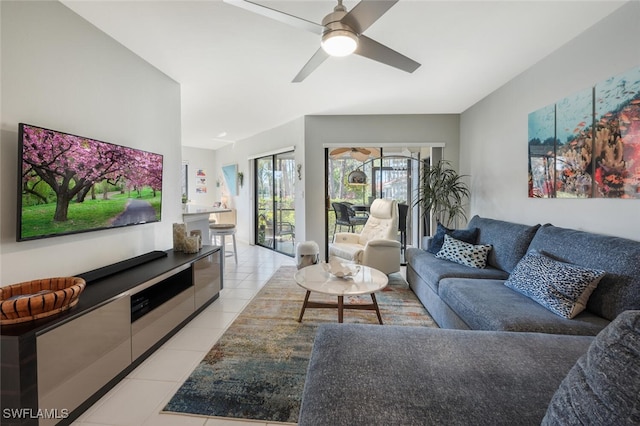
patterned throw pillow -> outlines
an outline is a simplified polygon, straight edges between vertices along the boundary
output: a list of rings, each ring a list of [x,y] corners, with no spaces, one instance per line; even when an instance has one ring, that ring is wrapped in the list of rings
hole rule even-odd
[[[481,269],[486,267],[487,257],[492,247],[491,245],[475,245],[458,240],[448,235],[444,235],[444,243],[441,249],[436,255],[437,258],[444,259],[468,266]]]
[[[450,229],[438,222],[436,232],[433,237],[427,251],[435,255],[440,251],[444,243],[444,236],[449,235],[458,240],[473,244],[476,242],[478,233],[478,228],[460,229]]]
[[[521,259],[505,283],[506,286],[532,299],[551,311],[563,317],[571,319],[585,309],[589,297],[601,279],[605,275],[605,271],[591,269],[558,261],[537,252],[530,252]]]

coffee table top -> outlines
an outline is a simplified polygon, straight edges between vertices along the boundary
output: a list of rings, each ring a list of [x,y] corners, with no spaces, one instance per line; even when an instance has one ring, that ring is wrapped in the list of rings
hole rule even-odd
[[[339,278],[326,271],[321,264],[316,264],[298,270],[294,275],[296,283],[307,290],[320,293],[339,296],[370,294],[383,289],[388,283],[388,277],[382,272],[370,267],[358,265],[360,269],[354,276],[347,278]]]

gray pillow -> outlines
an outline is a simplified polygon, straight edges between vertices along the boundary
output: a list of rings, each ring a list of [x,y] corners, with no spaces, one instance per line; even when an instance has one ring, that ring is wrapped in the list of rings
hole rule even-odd
[[[587,352],[577,362],[562,382],[552,399],[542,423],[543,426],[558,425],[613,425],[620,426],[640,424],[640,311],[624,311],[594,339]]]
[[[571,319],[585,309],[589,297],[604,275],[605,271],[592,269],[558,261],[534,251],[526,254],[518,263],[504,284],[508,287],[530,298],[554,313],[563,317]]]

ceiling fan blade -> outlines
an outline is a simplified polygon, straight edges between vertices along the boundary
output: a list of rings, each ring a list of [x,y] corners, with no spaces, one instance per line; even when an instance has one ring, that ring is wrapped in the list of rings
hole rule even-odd
[[[351,150],[350,148],[337,148],[332,150],[331,150],[329,154],[331,156],[337,156]]]
[[[360,35],[358,41],[358,47],[354,53],[359,55],[388,65],[402,70],[411,73],[421,66],[419,63],[379,43],[374,40],[363,35]]]
[[[261,5],[247,0],[223,0],[224,2],[241,8],[249,11],[275,20],[297,28],[321,35],[324,29],[322,25],[273,9]]]
[[[301,82],[308,76],[330,56],[320,47],[316,52],[295,77],[292,81],[293,83]]]
[[[365,148],[355,148],[354,150],[359,152],[365,155],[369,155],[371,151],[369,149]]]
[[[351,153],[351,157],[359,161],[364,162],[369,159],[369,156],[368,155],[358,151],[355,151]]]
[[[394,5],[399,0],[361,0],[352,10],[340,21],[352,28],[356,33],[361,34],[367,29]]]

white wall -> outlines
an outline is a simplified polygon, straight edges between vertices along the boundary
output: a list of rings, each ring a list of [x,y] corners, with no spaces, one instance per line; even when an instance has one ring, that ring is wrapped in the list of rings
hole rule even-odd
[[[246,241],[252,242],[253,219],[253,174],[248,157],[283,149],[291,146],[295,147],[295,164],[302,164],[302,181],[296,181],[295,207],[296,211],[296,241],[314,240],[321,245],[325,243],[324,216],[324,144],[363,145],[376,146],[394,144],[401,146],[415,146],[423,144],[446,144],[445,158],[451,160],[457,167],[459,135],[459,116],[454,114],[442,115],[371,115],[349,116],[306,116],[223,148],[216,151],[217,171],[223,165],[237,163],[240,170],[244,171],[246,184],[237,197],[233,197],[233,205],[238,211],[238,237]]]
[[[58,2],[2,1],[1,6],[1,95],[2,115],[0,127],[0,225],[0,282],[2,286],[36,278],[76,274],[157,249],[167,249],[172,247],[171,223],[181,221],[180,208],[180,89],[179,85]],[[19,121],[158,153],[164,154],[164,168],[162,221],[159,223],[16,243],[17,150]]]
[[[190,203],[198,205],[212,206],[214,202],[219,200],[216,195],[216,182],[219,178],[219,173],[215,166],[215,151],[211,150],[191,147],[182,147],[182,161],[188,163],[188,198]],[[207,193],[197,193],[196,189],[198,177],[195,175],[199,169],[206,173]]]
[[[306,223],[306,240],[316,241],[320,246],[322,255],[326,237],[324,226],[325,203],[324,196],[324,144],[380,146],[395,144],[402,146],[415,146],[423,144],[445,144],[444,159],[451,160],[453,168],[457,168],[457,160],[459,156],[459,116],[455,114],[428,115],[416,114],[414,115],[361,115],[339,116],[306,116],[305,121],[305,151],[303,167],[306,197],[304,208]],[[298,242],[302,240],[296,235]]]
[[[304,122],[303,118],[299,118],[270,130],[266,131],[254,136],[219,149],[215,151],[215,170],[222,182],[222,166],[237,164],[238,170],[244,173],[244,186],[238,189],[238,195],[234,197],[228,196],[228,206],[237,210],[237,238],[253,244],[253,233],[254,225],[253,214],[254,210],[253,203],[254,195],[253,188],[254,172],[250,158],[258,155],[280,151],[286,148],[294,147],[296,165],[304,159]],[[300,181],[296,181],[295,207],[296,211],[296,241],[304,237],[304,221],[303,186],[299,185]],[[225,182],[220,188],[216,188],[216,199],[220,200],[222,196],[228,194]]]
[[[529,224],[546,223],[640,240],[640,200],[614,199],[530,199],[527,195],[527,125],[529,113],[596,84],[610,77],[640,65],[640,2],[634,1],[624,6],[462,114],[460,135],[461,173],[471,174],[471,213]]]

